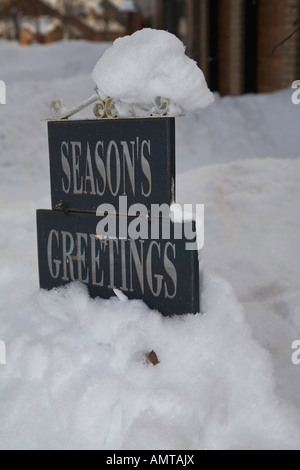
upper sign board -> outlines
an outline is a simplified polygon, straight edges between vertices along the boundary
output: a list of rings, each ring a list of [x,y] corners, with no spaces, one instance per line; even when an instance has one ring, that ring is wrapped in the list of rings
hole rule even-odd
[[[120,119],[116,120],[48,121],[52,204],[53,210],[96,212],[98,206],[104,203],[118,206],[120,196],[127,196],[129,206],[139,202],[150,209],[151,204],[166,204],[171,205],[175,198],[175,118],[170,118],[147,119]]]

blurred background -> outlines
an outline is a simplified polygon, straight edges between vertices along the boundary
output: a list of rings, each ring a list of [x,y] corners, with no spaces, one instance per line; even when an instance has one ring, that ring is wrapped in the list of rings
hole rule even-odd
[[[27,46],[37,43],[47,44],[64,39],[83,39],[96,42],[109,42],[145,27],[167,30],[177,35],[186,45],[188,55],[195,60],[203,71],[212,90],[217,91],[222,95],[237,95],[253,92],[270,92],[290,87],[292,82],[300,77],[300,0],[0,0],[0,37],[19,41],[22,45]]]

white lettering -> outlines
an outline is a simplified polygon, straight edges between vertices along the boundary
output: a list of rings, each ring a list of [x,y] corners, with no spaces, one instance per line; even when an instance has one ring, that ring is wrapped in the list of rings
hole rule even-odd
[[[60,273],[60,269],[61,261],[59,260],[54,260],[53,257],[53,238],[55,235],[57,243],[57,248],[59,248],[59,235],[58,231],[52,230],[49,235],[48,240],[47,253],[48,261],[48,265],[51,277],[54,279],[58,279]],[[55,274],[53,268],[53,267],[53,263],[55,266]]]
[[[71,169],[67,158],[69,145],[68,147],[67,142],[62,142],[61,149],[61,160],[62,168],[63,172],[67,178],[68,183],[67,187],[65,184],[64,178],[62,178],[62,187],[63,191],[67,194],[69,194],[71,187]],[[64,152],[65,148],[67,152],[67,156]]]
[[[83,179],[82,175],[79,180],[78,178],[80,175],[79,159],[81,156],[81,142],[71,142],[72,152],[73,174],[73,183],[74,187],[73,190],[75,195],[82,194],[83,192]],[[79,154],[77,154],[76,149],[80,150],[79,151]]]

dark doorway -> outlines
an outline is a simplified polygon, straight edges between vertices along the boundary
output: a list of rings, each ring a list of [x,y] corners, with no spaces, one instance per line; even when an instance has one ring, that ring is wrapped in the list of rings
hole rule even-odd
[[[164,8],[165,18],[164,22],[166,27],[166,30],[178,36],[179,24],[180,19],[183,13],[184,1],[182,0],[164,0]]]
[[[209,86],[212,91],[218,91],[218,0],[209,0],[209,35],[208,58],[209,63],[208,66],[209,73],[208,78]]]
[[[245,0],[245,38],[244,61],[244,93],[255,93],[257,90],[257,0]]]
[[[164,7],[163,12],[164,10],[164,28],[169,32],[174,34],[178,37],[184,42],[186,41],[186,27],[185,4],[185,0],[163,0]]]

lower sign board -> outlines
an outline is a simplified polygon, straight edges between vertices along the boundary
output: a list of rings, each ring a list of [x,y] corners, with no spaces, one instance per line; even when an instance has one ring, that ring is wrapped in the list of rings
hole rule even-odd
[[[115,295],[114,290],[120,290],[130,299],[142,299],[150,308],[155,309],[166,315],[173,315],[191,313],[196,313],[200,312],[199,289],[199,270],[198,251],[186,251],[186,239],[174,239],[173,235],[168,239],[149,240],[115,239],[100,240],[97,235],[97,226],[100,219],[94,214],[70,212],[67,216],[58,211],[38,210],[37,215],[38,245],[39,259],[40,284],[41,288],[49,290],[75,281],[79,281],[87,285],[91,296],[96,297],[109,298]]]

